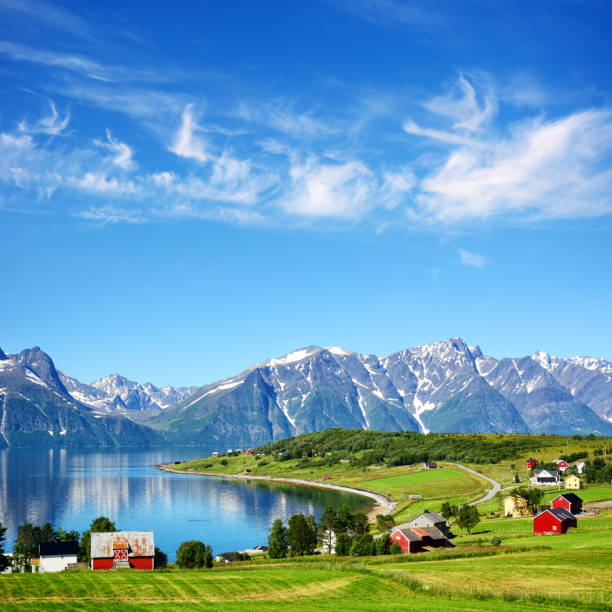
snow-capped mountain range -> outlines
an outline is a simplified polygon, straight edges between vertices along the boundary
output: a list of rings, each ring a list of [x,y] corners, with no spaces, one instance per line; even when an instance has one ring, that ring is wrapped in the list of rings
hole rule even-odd
[[[139,429],[130,430],[131,444],[139,435],[147,443],[197,443],[232,441],[255,444],[331,427],[446,432],[519,432],[612,435],[612,362],[583,356],[563,360],[541,352],[526,357],[496,359],[456,338],[403,350],[385,357],[351,352],[341,348],[311,346],[254,365],[239,375],[200,387],[157,387],[149,383],[140,384],[114,374],[88,385],[55,370],[51,358],[37,347],[7,356],[0,349],[0,404],[1,408],[0,445],[46,437],[41,434],[28,438],[27,431],[44,432],[51,443],[80,437],[65,436],[71,427],[43,416],[51,406],[61,405],[63,411],[72,410],[93,423],[113,417],[115,425],[131,423]],[[108,442],[101,433],[86,439],[94,445]],[[30,412],[25,427],[21,415],[26,404]]]

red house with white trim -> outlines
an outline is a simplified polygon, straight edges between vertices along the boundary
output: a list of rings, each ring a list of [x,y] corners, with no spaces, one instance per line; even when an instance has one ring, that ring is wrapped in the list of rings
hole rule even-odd
[[[533,529],[535,535],[544,534],[561,534],[565,533],[569,527],[577,527],[577,520],[575,516],[563,508],[546,509],[533,519]]]
[[[535,467],[536,466],[538,462],[536,459],[530,458],[526,461],[526,467],[527,469],[531,469]]]
[[[564,472],[569,468],[569,464],[564,460],[560,459],[553,460],[553,461],[557,466],[559,470],[559,471]]]
[[[141,532],[113,532],[91,533],[91,570],[104,569],[132,568],[136,569],[154,570],[154,539],[152,530]]]
[[[574,515],[582,513],[582,499],[574,493],[566,493],[558,496],[551,501],[551,508],[562,508]]]

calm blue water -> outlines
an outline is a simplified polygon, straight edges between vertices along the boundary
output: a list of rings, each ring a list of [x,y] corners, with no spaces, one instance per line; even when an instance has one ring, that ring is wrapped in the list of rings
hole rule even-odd
[[[176,550],[181,541],[199,539],[212,546],[215,553],[238,550],[266,543],[269,529],[275,518],[287,519],[293,513],[315,514],[318,518],[327,503],[339,508],[342,503],[347,503],[354,509],[367,509],[369,501],[363,496],[296,486],[164,473],[153,467],[157,464],[206,456],[218,448],[209,447],[154,449],[5,449],[0,451],[0,522],[8,529],[4,550],[12,550],[17,526],[25,522],[41,525],[48,521],[67,530],[75,529],[81,532],[87,529],[92,519],[101,515],[110,517],[121,530],[153,530],[156,544],[174,560]]]

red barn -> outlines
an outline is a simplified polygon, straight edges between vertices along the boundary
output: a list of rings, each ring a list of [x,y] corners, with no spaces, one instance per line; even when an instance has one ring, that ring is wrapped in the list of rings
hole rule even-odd
[[[582,513],[582,499],[573,493],[566,493],[558,496],[551,501],[551,508],[562,508],[574,515]]]
[[[566,532],[569,527],[577,527],[577,518],[566,510],[562,508],[555,508],[553,509],[545,510],[535,517],[533,521],[533,526],[534,534],[561,534]]]
[[[426,547],[433,548],[448,546],[448,541],[446,537],[438,528],[431,526],[432,527],[414,528],[398,528],[393,531],[391,535],[391,543],[397,543],[401,548],[403,553],[413,553],[422,552]]]
[[[154,539],[152,530],[144,532],[115,532],[91,533],[91,570],[104,569],[130,568],[149,570],[154,570]]]
[[[536,466],[538,462],[536,459],[530,458],[526,461],[526,467],[527,469],[531,469],[535,467]]]

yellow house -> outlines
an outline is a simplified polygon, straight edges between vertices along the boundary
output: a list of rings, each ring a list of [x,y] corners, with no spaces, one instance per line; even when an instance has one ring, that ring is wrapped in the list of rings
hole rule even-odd
[[[576,475],[573,474],[569,476],[564,480],[564,489],[573,489],[575,490],[583,488],[583,484],[580,478]]]
[[[531,515],[527,506],[526,500],[524,498],[514,495],[516,496],[509,496],[504,499],[504,515],[507,517],[517,518],[518,517],[530,517]]]

